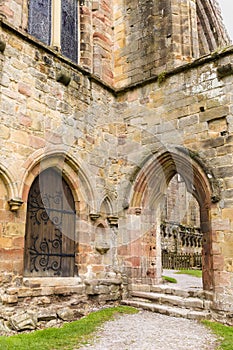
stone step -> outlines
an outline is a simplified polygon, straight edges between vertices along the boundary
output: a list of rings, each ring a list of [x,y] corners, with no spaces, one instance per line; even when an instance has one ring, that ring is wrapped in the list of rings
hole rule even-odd
[[[134,307],[139,308],[157,313],[163,314],[169,316],[177,317],[181,317],[189,319],[196,320],[210,319],[211,317],[210,312],[203,310],[195,311],[197,310],[191,310],[187,308],[181,308],[174,306],[164,305],[142,301],[130,300],[122,300],[121,304]]]
[[[207,309],[207,311],[210,307],[210,301],[198,298],[199,297],[192,297],[188,296],[184,297],[170,294],[159,293],[145,292],[132,291],[131,294],[132,297],[135,301],[135,298],[143,299],[146,301],[150,301],[159,304],[166,304],[174,306],[177,306],[181,308],[186,308],[196,310],[202,310]]]
[[[175,286],[167,285],[168,284],[165,284],[161,285],[157,285],[151,286],[150,291],[150,292],[161,293],[170,294],[179,296],[184,297],[192,297],[205,298],[205,291],[203,291],[203,289],[196,288],[188,289],[182,289]]]
[[[213,292],[211,291],[204,290],[201,288],[191,287],[187,288],[183,288],[179,287],[175,284],[169,283],[164,283],[162,284],[154,285],[136,284],[132,284],[130,287],[130,292],[134,291],[147,292],[151,292],[168,294],[175,295],[183,297],[197,297],[199,298],[213,301]]]

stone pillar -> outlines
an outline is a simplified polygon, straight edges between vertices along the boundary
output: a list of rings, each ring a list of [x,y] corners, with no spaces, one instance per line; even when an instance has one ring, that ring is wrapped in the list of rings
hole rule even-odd
[[[209,291],[213,290],[214,286],[213,285],[213,262],[212,241],[212,230],[210,222],[209,212],[210,208],[207,204],[200,208],[201,233],[202,231],[203,237],[203,256],[202,260],[203,280],[203,287],[204,289]]]
[[[79,62],[81,66],[90,71],[92,71],[93,61],[92,35],[93,30],[92,27],[92,12],[91,1],[82,1],[79,9],[80,19],[80,41],[79,39],[80,45],[80,55]]]
[[[197,21],[196,5],[196,1],[192,0],[173,0],[171,3],[171,11],[172,21],[171,19],[172,27],[171,37],[172,45],[172,49],[174,56],[174,61],[175,65],[179,64],[183,61],[190,61],[195,58],[199,56],[198,36]]]
[[[113,83],[113,29],[113,15],[112,0],[107,0],[103,1],[99,0],[97,1],[92,1],[93,39],[93,73],[102,79],[110,85]]]

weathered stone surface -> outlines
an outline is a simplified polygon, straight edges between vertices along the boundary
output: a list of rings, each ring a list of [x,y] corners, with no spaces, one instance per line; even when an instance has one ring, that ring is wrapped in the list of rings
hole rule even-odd
[[[70,321],[74,319],[75,317],[75,311],[68,308],[64,308],[62,309],[57,311],[57,313],[58,317],[64,321]]]
[[[55,310],[52,308],[53,309],[48,308],[40,309],[37,316],[38,317],[38,321],[47,321],[52,320],[57,318],[57,314]]]
[[[8,322],[0,319],[0,332],[6,333],[10,333],[11,331],[11,330],[8,325]]]
[[[0,294],[0,299],[3,304],[17,304],[18,300],[18,295],[16,294],[10,295],[6,294],[2,294],[1,296]]]
[[[79,65],[70,61],[54,48],[28,36],[28,17],[27,1],[4,1],[0,9],[1,15],[0,39],[7,44],[0,57],[1,72],[0,187],[0,275],[1,301],[5,306],[32,300],[35,306],[37,297],[42,306],[53,304],[54,296],[59,299],[87,295],[94,300],[115,300],[128,293],[128,285],[139,285],[138,289],[146,290],[161,280],[161,266],[159,228],[160,216],[158,212],[170,181],[177,172],[182,176],[189,192],[199,202],[201,227],[205,237],[203,247],[203,278],[205,290],[213,290],[225,296],[232,294],[232,247],[233,219],[230,211],[233,207],[232,195],[233,181],[232,75],[225,74],[231,72],[233,61],[232,48],[218,49],[229,43],[219,16],[217,5],[206,0],[182,2],[182,12],[177,0],[168,2],[147,0],[139,6],[134,2],[88,2],[79,7],[80,42]],[[69,277],[59,277],[49,264],[37,271],[39,265],[30,267],[25,278],[24,259],[36,243],[34,236],[29,250],[25,249],[25,229],[28,225],[29,192],[35,180],[43,170],[51,167],[63,176],[73,196],[76,214],[75,242],[73,270]],[[67,86],[56,80],[57,72],[66,72],[71,79]],[[33,212],[34,225],[41,215],[46,222],[45,215]],[[23,204],[12,211],[11,200]],[[45,235],[44,247],[52,239]],[[219,76],[220,67],[225,67],[224,75]],[[95,220],[91,218],[90,213],[96,214]],[[200,6],[204,14],[200,19]],[[214,29],[208,22],[215,23]],[[218,306],[224,308],[224,302]]]
[[[28,330],[32,330],[36,328],[37,322],[37,315],[33,313],[29,313],[26,311],[21,313],[20,313],[10,317],[9,321],[9,325],[12,329],[17,331]]]
[[[43,305],[47,305],[51,304],[51,299],[48,297],[44,296],[42,297],[41,297],[37,299],[37,303],[38,305],[42,304]]]

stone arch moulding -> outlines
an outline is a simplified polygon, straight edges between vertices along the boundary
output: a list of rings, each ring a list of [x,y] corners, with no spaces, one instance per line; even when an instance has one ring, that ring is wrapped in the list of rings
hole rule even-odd
[[[107,215],[105,216],[112,214],[113,212],[113,204],[112,204],[113,202],[111,198],[107,195],[106,194],[102,200],[101,199],[100,206],[100,212],[103,212]]]
[[[18,188],[18,183],[16,175],[9,171],[10,170],[1,164],[0,167],[0,178],[2,178],[4,184],[5,184],[8,195],[8,202],[12,211],[15,211],[19,209],[23,202],[20,196]]]
[[[66,150],[60,149],[62,150],[56,150],[47,152],[47,153],[41,151],[39,152],[37,151],[33,154],[31,156],[24,165],[24,174],[20,189],[20,194],[23,200],[23,201],[27,201],[28,194],[31,186],[35,178],[44,170],[50,167],[53,167],[62,172],[62,175],[67,182],[70,186],[72,190],[74,197],[74,201],[84,203],[88,206],[91,211],[93,207],[95,211],[96,202],[93,189],[94,185],[91,181],[91,175],[88,170],[82,162],[67,154]]]
[[[132,186],[130,190],[130,207],[145,207],[146,205],[155,206],[157,201],[159,201],[173,176],[178,173],[182,176],[186,184],[188,190],[197,200],[201,207],[205,202],[205,205],[218,201],[220,198],[220,191],[216,179],[214,179],[213,174],[202,164],[201,160],[194,156],[193,153],[182,148],[172,150],[168,150],[156,156],[151,157],[141,166],[139,171],[134,177]]]
[[[143,215],[144,210],[148,212],[147,210],[152,211],[157,209],[162,199],[168,185],[173,176],[178,173],[182,176],[186,184],[188,191],[195,197],[199,204],[200,208],[201,229],[203,234],[203,286],[205,290],[213,290],[214,286],[213,264],[212,243],[212,231],[210,217],[210,211],[212,203],[212,197],[214,189],[208,175],[203,168],[200,163],[195,160],[191,152],[183,149],[174,149],[170,151],[168,150],[159,155],[151,157],[140,170],[136,176],[134,182],[131,192],[130,208],[129,212],[136,213],[136,209],[140,209],[140,214]]]

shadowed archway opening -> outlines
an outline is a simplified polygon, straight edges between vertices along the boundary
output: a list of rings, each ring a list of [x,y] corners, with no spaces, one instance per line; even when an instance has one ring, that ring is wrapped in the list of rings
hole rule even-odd
[[[202,269],[202,240],[203,236],[200,227],[200,207],[196,199],[187,190],[185,182],[180,174],[176,174],[171,180],[168,186],[163,200],[161,204],[161,223],[160,227],[161,251],[163,274],[172,274],[175,272],[166,270],[179,270],[180,274],[184,270],[200,270],[195,273],[199,276]],[[201,287],[202,284],[200,280],[194,279],[195,286]]]

